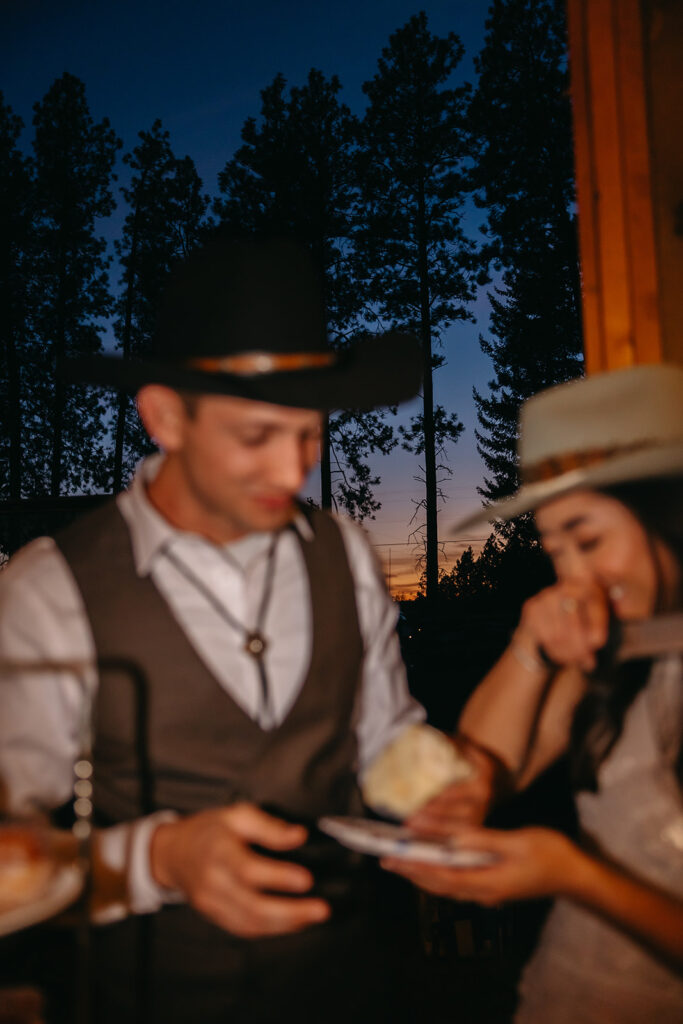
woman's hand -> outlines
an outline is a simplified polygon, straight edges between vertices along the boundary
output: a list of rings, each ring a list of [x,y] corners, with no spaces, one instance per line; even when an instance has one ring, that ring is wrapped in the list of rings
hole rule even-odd
[[[575,666],[589,673],[596,666],[596,652],[607,643],[609,628],[609,604],[607,596],[600,587],[585,582],[564,581],[547,588],[525,602],[518,627],[512,638],[511,647],[520,659],[528,658],[530,665],[534,663],[542,664],[544,659],[559,666]]]
[[[508,901],[562,895],[567,882],[585,856],[572,842],[560,833],[544,828],[528,828],[512,831],[499,831],[487,829],[463,827],[453,834],[461,848],[491,853],[498,859],[489,865],[475,868],[451,868],[395,858],[384,859],[381,863],[384,868],[406,877],[420,888],[437,895],[492,906]]]
[[[451,836],[456,828],[464,824],[482,825],[497,798],[511,788],[508,771],[497,756],[462,735],[458,735],[454,741],[460,754],[469,762],[473,770],[470,776],[445,788],[406,820],[404,824],[419,833],[443,836]]]
[[[669,961],[683,968],[683,901],[674,894],[635,877],[611,863],[589,855],[560,833],[544,828],[527,828],[508,832],[462,827],[454,836],[463,849],[485,851],[498,857],[493,864],[476,868],[450,868],[393,858],[381,860],[383,867],[407,878],[419,887],[437,895],[492,906],[508,901],[544,897],[561,897],[569,899],[617,927]]]

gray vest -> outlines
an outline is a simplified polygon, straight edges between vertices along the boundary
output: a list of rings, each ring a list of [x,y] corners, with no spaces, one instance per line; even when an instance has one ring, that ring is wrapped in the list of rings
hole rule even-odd
[[[251,800],[295,819],[314,818],[324,813],[356,813],[360,806],[355,774],[357,752],[353,719],[360,680],[363,648],[357,616],[353,581],[338,526],[326,513],[313,512],[310,517],[314,538],[309,541],[299,537],[309,580],[313,629],[311,661],[301,691],[284,721],[277,728],[264,732],[223,689],[194,650],[151,579],[136,575],[129,533],[114,501],[68,527],[56,539],[81,591],[90,622],[100,666],[95,735],[95,802],[101,822],[126,821],[161,807],[188,813],[240,799]]]
[[[300,540],[309,583],[313,630],[311,660],[302,689],[282,725],[266,733],[229,697],[194,651],[151,579],[136,576],[128,530],[112,501],[60,534],[57,541],[82,592],[101,665],[95,749],[95,803],[101,823],[127,820],[159,807],[191,812],[240,798],[251,799],[281,815],[309,821],[323,813],[359,813],[361,806],[355,775],[356,747],[354,723],[363,654],[353,583],[338,525],[324,513],[312,513],[313,540]],[[161,1024],[271,1024],[293,1009],[300,1024],[347,1024],[352,1020],[384,1024],[402,1024],[408,1002],[403,983],[413,975],[403,964],[405,934],[414,932],[413,918],[400,892],[382,896],[382,873],[311,829],[310,842],[285,858],[305,862],[313,871],[317,890],[334,908],[329,922],[285,936],[245,940],[228,934],[187,905],[167,906],[155,915],[130,918],[93,932],[97,1024],[119,1024],[122,1020]]]

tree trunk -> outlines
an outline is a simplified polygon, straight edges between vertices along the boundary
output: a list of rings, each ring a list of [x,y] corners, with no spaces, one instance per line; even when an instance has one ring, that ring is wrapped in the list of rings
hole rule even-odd
[[[9,495],[10,502],[18,501],[21,496],[21,391],[20,370],[16,344],[14,315],[9,325],[6,342],[8,385]],[[18,513],[12,512],[9,517],[9,527],[7,540],[9,549],[8,554],[13,553],[19,545],[18,530]],[[8,303],[11,311],[13,305]]]
[[[128,269],[125,313],[124,318],[123,347],[122,357],[125,361],[130,358],[131,348],[132,314],[136,269],[135,265],[137,256],[139,225],[139,201],[136,200],[130,256]],[[114,455],[113,480],[113,493],[117,494],[122,488],[122,469],[125,434],[125,422],[128,403],[128,396],[125,391],[121,390],[118,397],[117,406],[117,416]]]
[[[332,509],[332,503],[331,460],[330,451],[329,420],[329,416],[326,412],[323,417],[323,427],[321,445],[321,461],[320,465],[321,477],[321,504],[324,509]]]
[[[61,491],[64,407],[65,402],[64,362],[66,345],[65,302],[64,292],[65,288],[65,262],[62,254],[60,258],[61,264],[59,274],[57,322],[55,337],[55,371],[53,405],[53,429],[50,480],[50,492],[52,497],[58,497]]]
[[[429,273],[427,255],[425,213],[424,184],[420,179],[418,198],[418,263],[420,294],[420,333],[423,356],[423,416],[425,472],[426,550],[425,573],[427,601],[432,601],[436,598],[438,589],[438,547],[436,466],[433,389],[432,354],[429,291]]]
[[[331,455],[329,415],[326,411],[323,415],[321,446],[321,461],[320,465],[321,481],[321,504],[323,509],[331,510],[332,505]],[[324,234],[318,236],[312,247],[312,253],[320,274],[324,320],[327,327],[327,284],[325,262],[325,243]]]
[[[21,495],[21,408],[20,373],[14,333],[14,325],[10,324],[7,339],[8,401],[9,441],[9,500],[18,500]]]
[[[4,347],[7,359],[7,439],[9,447],[9,455],[8,490],[7,495],[10,502],[17,502],[22,495],[22,393],[20,393],[19,362],[16,347],[16,319],[11,299],[6,299],[6,308],[9,319]],[[18,512],[12,511],[7,515],[6,554],[11,555],[19,546],[19,529]]]

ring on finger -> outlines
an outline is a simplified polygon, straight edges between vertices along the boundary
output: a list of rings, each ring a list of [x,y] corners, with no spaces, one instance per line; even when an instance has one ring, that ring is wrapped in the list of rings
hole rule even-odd
[[[577,609],[578,605],[576,598],[570,597],[564,597],[560,603],[560,608],[562,612],[566,614],[570,614],[574,613]]]

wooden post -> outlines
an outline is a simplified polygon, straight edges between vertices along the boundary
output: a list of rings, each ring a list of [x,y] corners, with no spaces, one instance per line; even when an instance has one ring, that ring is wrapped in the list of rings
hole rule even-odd
[[[569,39],[583,299],[584,343],[587,373],[636,363],[661,361],[663,357],[654,230],[651,173],[647,121],[640,0],[569,0]]]

